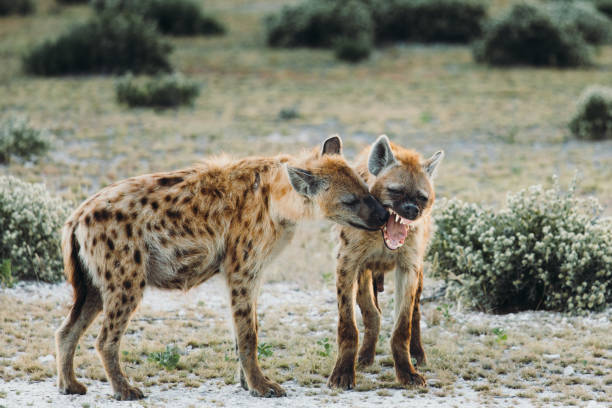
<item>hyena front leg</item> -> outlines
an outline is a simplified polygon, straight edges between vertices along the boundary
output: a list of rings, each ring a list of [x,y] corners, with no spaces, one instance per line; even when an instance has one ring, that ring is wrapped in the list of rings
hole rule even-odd
[[[131,386],[120,366],[119,351],[121,339],[133,313],[142,299],[145,283],[144,278],[133,279],[132,276],[144,277],[144,268],[139,267],[137,271],[126,271],[124,281],[118,282],[119,286],[113,291],[107,290],[103,295],[104,320],[96,342],[96,347],[104,366],[105,371],[114,391],[114,397],[119,400],[134,400],[143,398],[144,394],[140,389]]]
[[[391,340],[391,347],[395,365],[396,376],[399,382],[404,385],[414,384],[419,385],[426,385],[424,377],[418,373],[412,364],[409,345],[411,341],[413,318],[413,313],[417,297],[418,281],[418,270],[411,266],[398,265],[396,272],[396,295],[396,301],[400,300],[401,304],[396,308],[396,320],[394,329]]]
[[[253,396],[272,397],[286,396],[286,392],[281,386],[264,375],[259,365],[257,357],[257,321],[256,308],[257,284],[251,284],[255,279],[259,279],[259,273],[245,274],[237,271],[233,274],[240,279],[229,277],[230,300],[237,342],[238,355],[241,369],[241,377],[243,373],[248,388]],[[241,378],[241,385],[245,386]]]
[[[358,364],[363,367],[371,365],[374,362],[376,345],[380,331],[381,319],[381,313],[375,302],[375,296],[372,278],[372,271],[368,269],[362,272],[359,276],[357,298],[357,302],[361,311],[365,329],[363,343],[360,348],[358,356]]]
[[[334,368],[328,380],[328,386],[349,389],[355,387],[355,367],[358,343],[358,331],[355,319],[354,310],[354,306],[356,298],[357,277],[360,270],[357,262],[348,260],[347,257],[341,257],[338,262],[336,274],[337,284],[337,298],[339,313],[337,341],[338,343],[338,354]]]
[[[75,350],[82,335],[102,309],[102,302],[99,291],[95,287],[84,283],[82,288],[69,314],[55,334],[56,344],[56,354],[58,373],[58,387],[62,393],[69,394],[86,394],[87,388],[82,383],[78,382],[75,376],[73,363]]]
[[[421,341],[420,328],[420,320],[421,316],[420,309],[420,299],[423,287],[423,268],[421,267],[418,272],[418,285],[415,300],[412,321],[412,331],[410,339],[410,355],[416,359],[416,365],[422,365],[427,364],[427,358]]]

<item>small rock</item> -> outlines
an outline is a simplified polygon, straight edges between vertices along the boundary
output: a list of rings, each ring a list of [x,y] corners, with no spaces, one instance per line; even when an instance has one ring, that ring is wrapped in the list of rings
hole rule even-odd
[[[572,366],[568,366],[564,368],[563,374],[566,376],[571,376],[575,371]]]
[[[543,358],[547,360],[555,360],[560,358],[560,354],[543,354]]]

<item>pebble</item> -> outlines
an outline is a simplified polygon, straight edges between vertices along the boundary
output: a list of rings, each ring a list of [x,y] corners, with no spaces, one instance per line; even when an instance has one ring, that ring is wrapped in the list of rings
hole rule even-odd
[[[572,366],[568,366],[564,368],[563,375],[567,376],[571,376],[575,371]]]

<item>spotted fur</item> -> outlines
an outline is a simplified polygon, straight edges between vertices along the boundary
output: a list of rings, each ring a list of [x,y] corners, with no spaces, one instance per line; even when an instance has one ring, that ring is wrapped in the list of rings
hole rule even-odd
[[[246,386],[257,396],[282,396],[284,392],[280,385],[264,376],[257,361],[257,324],[256,301],[263,269],[293,237],[295,224],[307,219],[326,218],[345,224],[378,229],[384,222],[385,209],[371,197],[365,184],[341,157],[339,137],[332,137],[325,142],[321,151],[314,151],[300,158],[288,156],[246,158],[241,160],[217,158],[184,170],[140,176],[121,181],[105,188],[84,202],[69,218],[64,227],[62,242],[65,272],[75,291],[75,303],[56,335],[59,388],[62,392],[84,394],[87,388],[76,380],[73,367],[74,352],[81,335],[102,310],[105,316],[95,344],[117,399],[126,400],[142,398],[144,393],[129,383],[119,364],[119,347],[122,336],[147,287],[187,290],[220,273],[227,282],[240,364]],[[355,207],[341,205],[346,196],[356,197],[362,204]]]

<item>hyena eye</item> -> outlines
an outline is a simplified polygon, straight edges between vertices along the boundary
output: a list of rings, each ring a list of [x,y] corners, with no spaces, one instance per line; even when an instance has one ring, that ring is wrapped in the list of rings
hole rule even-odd
[[[387,191],[392,195],[402,195],[403,193],[404,192],[400,189],[394,188],[387,188]]]
[[[428,200],[428,196],[422,193],[418,193],[417,196],[417,200],[423,202],[429,201]]]
[[[359,202],[359,198],[353,195],[349,196],[346,196],[341,198],[341,202],[346,206],[351,207],[356,206]]]

